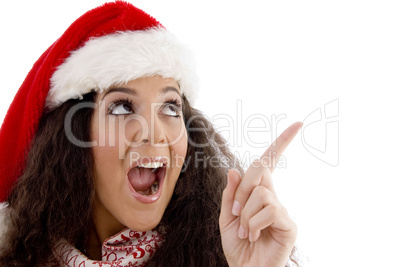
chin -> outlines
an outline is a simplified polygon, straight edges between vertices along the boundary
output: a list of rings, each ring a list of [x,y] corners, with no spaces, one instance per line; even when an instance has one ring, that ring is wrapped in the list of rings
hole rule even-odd
[[[126,224],[126,227],[139,232],[142,232],[154,229],[160,222],[163,214],[159,215],[153,215],[155,216],[142,214],[135,218],[131,220]]]
[[[128,225],[127,227],[138,232],[143,232],[154,229],[159,223],[160,222],[159,220],[156,224],[155,221],[149,223],[148,224],[144,224],[144,222],[142,222],[138,224]]]

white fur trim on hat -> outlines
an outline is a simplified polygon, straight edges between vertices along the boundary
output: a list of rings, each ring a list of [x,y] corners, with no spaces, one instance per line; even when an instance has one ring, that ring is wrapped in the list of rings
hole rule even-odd
[[[119,85],[138,78],[158,75],[167,78],[174,78],[178,83],[182,94],[193,104],[197,90],[198,84],[193,56],[190,50],[185,46],[173,35],[163,28],[152,28],[147,30],[137,31],[126,31],[91,39],[82,47],[72,53],[58,68],[52,75],[50,89],[46,101],[46,106],[52,110],[67,100],[79,98],[93,90],[100,93],[112,86]]]

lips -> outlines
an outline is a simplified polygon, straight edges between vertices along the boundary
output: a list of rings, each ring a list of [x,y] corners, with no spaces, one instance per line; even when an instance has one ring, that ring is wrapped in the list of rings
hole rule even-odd
[[[158,200],[162,192],[163,183],[166,175],[166,169],[167,161],[160,157],[151,158],[147,157],[148,158],[143,158],[134,162],[130,168],[127,173],[127,180],[129,188],[133,196],[139,201],[145,203],[150,203],[154,202]]]

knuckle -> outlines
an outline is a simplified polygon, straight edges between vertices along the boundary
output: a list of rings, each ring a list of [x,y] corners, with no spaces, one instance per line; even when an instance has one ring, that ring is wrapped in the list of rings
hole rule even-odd
[[[265,187],[261,186],[257,186],[253,189],[253,193],[257,198],[261,199],[265,199],[267,195],[267,189]]]
[[[270,165],[269,162],[265,159],[260,159],[262,158],[258,159],[257,159],[253,161],[251,166],[252,166],[257,169],[262,169],[265,175],[266,171],[270,172],[269,171],[269,167]]]
[[[258,227],[256,219],[253,217],[254,218],[250,218],[250,220],[248,222],[248,226],[250,230],[253,230],[257,228]]]
[[[239,185],[239,186],[236,191],[237,195],[240,196],[244,196],[247,192],[247,188],[243,185]]]
[[[256,168],[260,168],[262,165],[262,163],[260,159],[255,159],[251,164],[252,167]]]
[[[243,204],[244,200],[246,199],[248,195],[247,191],[247,187],[246,189],[245,187],[240,185],[237,189],[236,192],[235,199],[241,204]]]
[[[260,201],[266,205],[276,202],[274,193],[270,190],[263,186],[258,186],[253,189],[253,193]]]
[[[271,176],[271,172],[269,168],[268,169],[268,165],[264,164],[263,167],[264,167],[263,172],[264,176],[268,176],[267,177]]]
[[[269,206],[269,210],[270,214],[274,217],[277,217],[279,211],[279,207],[277,205],[273,204]]]
[[[248,216],[243,216],[243,213],[240,219],[240,226],[241,224],[246,231],[249,229],[249,224],[250,220]]]

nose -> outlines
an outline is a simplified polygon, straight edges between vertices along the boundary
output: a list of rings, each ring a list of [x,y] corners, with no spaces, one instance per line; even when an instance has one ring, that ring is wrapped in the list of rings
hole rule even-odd
[[[127,127],[132,137],[131,140],[136,143],[141,144],[159,145],[167,143],[165,127],[160,119],[158,115],[157,108],[154,104],[151,104],[141,112],[137,114],[137,121],[140,123],[137,123],[131,127]]]

